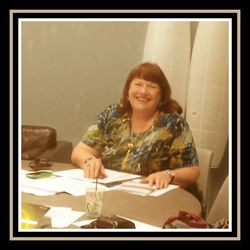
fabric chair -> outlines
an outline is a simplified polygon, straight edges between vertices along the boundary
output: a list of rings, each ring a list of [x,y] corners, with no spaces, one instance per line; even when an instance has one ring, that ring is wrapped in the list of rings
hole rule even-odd
[[[209,223],[214,223],[224,218],[227,219],[229,218],[229,214],[228,209],[229,211],[229,206],[228,202],[229,200],[228,193],[229,195],[228,184],[228,176],[227,176],[224,181],[220,189],[212,206],[207,217],[207,221],[209,221]]]
[[[56,162],[67,162],[65,163],[71,162],[71,155],[73,148],[72,143],[68,141],[57,141],[57,132],[54,128],[46,126],[22,125],[22,160],[33,160],[37,158],[44,158]]]
[[[200,171],[200,175],[197,181],[198,184],[200,188],[203,193],[203,196],[206,207],[205,216],[207,212],[209,207],[208,201],[209,191],[210,172],[210,170],[212,161],[213,153],[211,150],[197,148],[197,152],[198,156]]]

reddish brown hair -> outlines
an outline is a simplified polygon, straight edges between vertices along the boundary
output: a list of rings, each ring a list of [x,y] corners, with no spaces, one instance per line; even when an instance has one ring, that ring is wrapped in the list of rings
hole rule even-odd
[[[132,69],[128,76],[127,80],[123,89],[123,93],[120,102],[121,112],[123,113],[127,113],[125,112],[131,113],[132,108],[129,101],[128,100],[128,91],[131,83],[133,79],[137,78],[144,79],[144,80],[156,83],[160,86],[161,94],[161,101],[159,105],[159,111],[161,111],[165,113],[172,113],[176,112],[180,114],[182,113],[182,109],[181,107],[175,100],[171,99],[171,89],[168,81],[164,73],[158,65],[154,63],[153,63],[146,62],[139,65]]]

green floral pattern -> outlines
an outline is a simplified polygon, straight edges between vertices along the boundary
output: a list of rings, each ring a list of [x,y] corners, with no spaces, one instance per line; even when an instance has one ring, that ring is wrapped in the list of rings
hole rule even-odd
[[[105,168],[121,171],[121,164],[128,151],[128,143],[132,143],[133,147],[130,153],[125,167],[123,171],[146,176],[154,172],[166,169],[175,169],[189,166],[198,165],[198,160],[196,150],[191,132],[187,123],[179,114],[167,114],[161,113],[154,123],[153,127],[142,133],[134,135],[130,133],[130,119],[129,114],[121,115],[117,105],[111,105],[105,109],[102,113],[98,115],[96,124],[90,127],[87,132],[83,135],[82,142],[94,148],[99,151]]]

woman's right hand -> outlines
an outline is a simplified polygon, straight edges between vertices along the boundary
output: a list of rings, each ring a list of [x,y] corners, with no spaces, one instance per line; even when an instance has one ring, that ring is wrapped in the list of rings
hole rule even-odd
[[[105,174],[105,169],[100,158],[97,158],[93,157],[85,163],[83,167],[84,171],[84,177],[87,178],[93,179],[96,178],[103,178],[107,177],[106,172]]]

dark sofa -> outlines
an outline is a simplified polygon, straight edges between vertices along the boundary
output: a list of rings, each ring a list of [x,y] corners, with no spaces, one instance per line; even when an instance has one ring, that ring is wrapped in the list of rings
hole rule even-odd
[[[38,158],[42,158],[47,159],[54,162],[60,162],[71,163],[71,155],[73,148],[72,143],[68,141],[57,141],[57,132],[54,128],[47,126],[26,125],[22,125],[22,160],[33,160]]]

